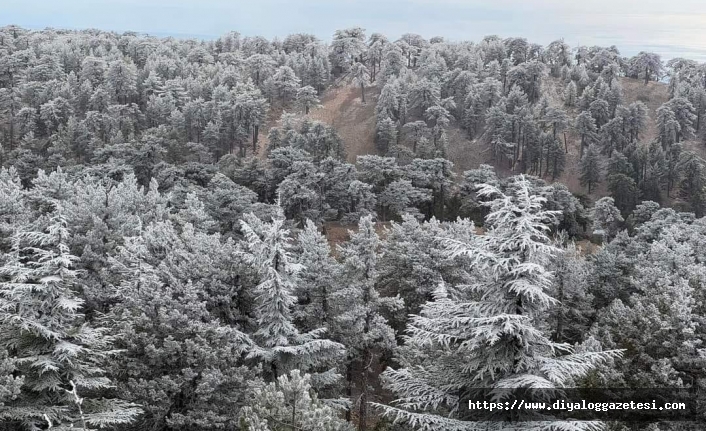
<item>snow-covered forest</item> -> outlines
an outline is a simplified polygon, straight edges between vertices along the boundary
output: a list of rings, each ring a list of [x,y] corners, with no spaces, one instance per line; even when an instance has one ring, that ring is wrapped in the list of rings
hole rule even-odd
[[[653,52],[624,58],[616,47],[570,47],[560,39],[544,47],[524,39],[489,36],[480,41],[450,41],[407,34],[395,41],[357,27],[338,31],[326,42],[302,33],[275,40],[230,33],[210,42],[98,31],[28,30],[12,26],[0,28],[0,431],[66,430],[191,431],[622,430],[680,430],[684,423],[630,424],[599,422],[476,423],[463,421],[464,400],[478,388],[702,388],[706,386],[706,183],[706,65],[678,57],[665,63]],[[350,158],[350,142],[339,135],[339,124],[314,118],[327,109],[326,95],[339,88],[355,89],[355,103],[374,109],[374,151]],[[448,147],[461,144],[464,152],[489,154],[487,161],[459,173]],[[667,100],[652,110],[650,97],[629,98],[623,83],[645,88],[665,88]],[[574,191],[560,181],[570,168],[581,188]]]

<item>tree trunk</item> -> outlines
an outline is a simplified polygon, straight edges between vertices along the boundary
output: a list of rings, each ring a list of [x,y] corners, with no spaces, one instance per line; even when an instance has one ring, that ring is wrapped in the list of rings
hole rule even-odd
[[[557,323],[555,337],[556,342],[562,342],[563,338],[562,333],[563,333],[564,319],[563,311],[560,309],[557,315]],[[563,277],[559,277],[559,284],[558,295],[557,299],[560,306],[563,302],[564,298],[564,288]]]
[[[296,425],[296,409],[297,395],[295,391],[294,394],[292,408],[291,425],[292,431],[294,431],[298,429]]]
[[[698,133],[700,129],[701,117],[701,101],[699,101],[699,105],[697,109],[697,115],[696,128],[696,132]]]
[[[346,394],[349,399],[353,398],[352,397],[353,378],[352,365],[352,360],[349,361],[346,367],[346,383],[347,381]],[[349,422],[351,422],[351,409],[346,410],[345,419]]]
[[[368,367],[372,360],[372,356],[369,351],[366,351],[363,358],[363,367],[361,379],[361,393],[359,407],[359,431],[367,431],[367,418],[368,374]]]
[[[254,155],[257,151],[257,145],[259,134],[259,125],[254,125],[253,128],[252,141],[253,149],[253,153]]]
[[[364,84],[361,84],[361,91],[362,103],[365,103],[365,88]]]
[[[564,130],[563,134],[564,138],[565,150],[565,154],[568,154],[568,146],[566,133]]]

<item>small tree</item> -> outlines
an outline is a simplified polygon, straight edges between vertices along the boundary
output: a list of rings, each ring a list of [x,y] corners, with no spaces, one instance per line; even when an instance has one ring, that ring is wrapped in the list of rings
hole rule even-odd
[[[116,353],[112,348],[113,339],[105,328],[96,328],[89,324],[80,312],[84,302],[75,292],[78,282],[77,271],[73,268],[79,258],[69,253],[69,231],[60,207],[55,202],[56,210],[51,214],[48,226],[40,231],[20,231],[14,235],[11,258],[0,270],[0,349],[7,350],[15,361],[16,371],[25,378],[16,398],[0,407],[0,421],[12,424],[14,428],[40,429],[45,423],[45,417],[55,424],[69,424],[82,423],[84,428],[130,423],[142,412],[136,406],[120,400],[101,398],[101,393],[114,385],[105,374],[106,359]],[[74,382],[80,391],[92,394],[83,406],[83,410],[78,412],[72,392],[77,391]]]
[[[301,375],[300,370],[292,370],[289,374],[280,376],[276,381],[253,390],[250,406],[243,408],[241,414],[241,429],[257,431],[280,431],[303,430],[330,431],[352,431],[354,426],[339,417],[337,412],[319,400],[310,383],[311,379],[309,374]]]
[[[595,145],[591,145],[583,156],[580,162],[580,181],[581,185],[587,187],[589,195],[591,193],[592,187],[600,182],[601,178],[601,161],[599,152]]]
[[[310,86],[305,86],[298,89],[296,95],[296,100],[299,107],[304,110],[304,112],[307,116],[309,113],[311,108],[315,107],[319,107],[320,99],[319,101],[317,90]]]
[[[624,220],[619,210],[615,205],[613,197],[604,197],[595,202],[590,214],[594,227],[594,233],[600,233],[607,239],[613,238],[618,232]]]
[[[571,81],[567,86],[564,92],[564,102],[567,107],[572,107],[576,106],[577,102],[577,88],[575,82]]]
[[[351,81],[356,85],[360,86],[361,92],[361,97],[362,103],[366,103],[365,96],[365,87],[370,83],[369,76],[369,72],[367,68],[363,63],[357,62],[352,67],[350,73]]]
[[[257,346],[248,356],[263,362],[266,366],[266,373],[272,382],[281,375],[295,369],[314,370],[329,366],[343,354],[343,345],[321,338],[326,331],[323,327],[301,334],[293,322],[292,308],[295,304],[296,274],[303,269],[299,264],[295,263],[290,251],[290,242],[289,231],[284,228],[284,218],[280,208],[272,222],[266,224],[253,214],[246,214],[241,221],[241,228],[245,237],[241,255],[257,272],[259,283],[255,288],[256,302],[257,328],[253,336]],[[331,372],[314,376],[318,385],[332,384],[338,376]]]
[[[634,73],[643,78],[645,86],[651,80],[658,81],[663,70],[661,58],[658,54],[646,52],[641,52],[630,60],[630,64],[634,69]]]
[[[596,137],[597,128],[595,120],[588,111],[582,111],[576,118],[574,122],[574,128],[581,138],[580,153],[580,157],[583,157],[584,150],[591,142],[595,141]]]
[[[376,143],[378,148],[383,155],[386,154],[389,148],[397,142],[397,123],[390,118],[384,118],[377,123]]]

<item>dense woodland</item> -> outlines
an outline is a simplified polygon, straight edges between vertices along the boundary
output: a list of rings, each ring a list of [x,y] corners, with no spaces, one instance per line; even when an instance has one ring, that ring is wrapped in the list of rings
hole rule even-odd
[[[472,423],[461,420],[464,399],[477,388],[648,387],[706,388],[706,164],[705,160],[706,65],[678,57],[665,63],[653,52],[624,58],[616,47],[570,47],[560,39],[544,47],[521,38],[487,37],[478,42],[454,42],[407,33],[397,41],[356,28],[337,31],[327,43],[304,33],[273,41],[231,33],[213,41],[163,39],[132,33],[51,30],[31,31],[12,26],[0,30],[0,430],[279,431],[527,430],[686,429],[683,423],[633,424],[585,422]],[[328,90],[354,85],[361,104],[374,105],[376,154],[359,155],[353,164],[335,125],[312,118]],[[489,163],[458,173],[447,152],[452,129],[462,129],[471,152],[488,151]],[[668,86],[669,100],[652,112],[644,100],[627,103],[621,80]],[[576,150],[582,194],[558,181]],[[351,229],[343,239],[328,234],[334,226]]]

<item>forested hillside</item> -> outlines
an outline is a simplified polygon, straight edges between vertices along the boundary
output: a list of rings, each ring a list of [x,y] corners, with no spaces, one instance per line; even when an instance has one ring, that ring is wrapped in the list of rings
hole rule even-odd
[[[30,30],[9,26],[0,30],[0,430],[95,429],[148,431],[423,430],[531,429],[562,430],[687,429],[687,423],[634,424],[564,421],[516,423],[463,421],[465,401],[478,388],[562,388],[566,387],[701,388],[706,384],[706,289],[706,164],[705,159],[706,65],[678,57],[665,63],[653,52],[624,58],[616,47],[570,47],[560,39],[544,47],[521,38],[450,41],[407,33],[397,41],[356,28],[337,31],[329,42],[301,33],[276,41],[230,33],[210,42],[97,31]]]

